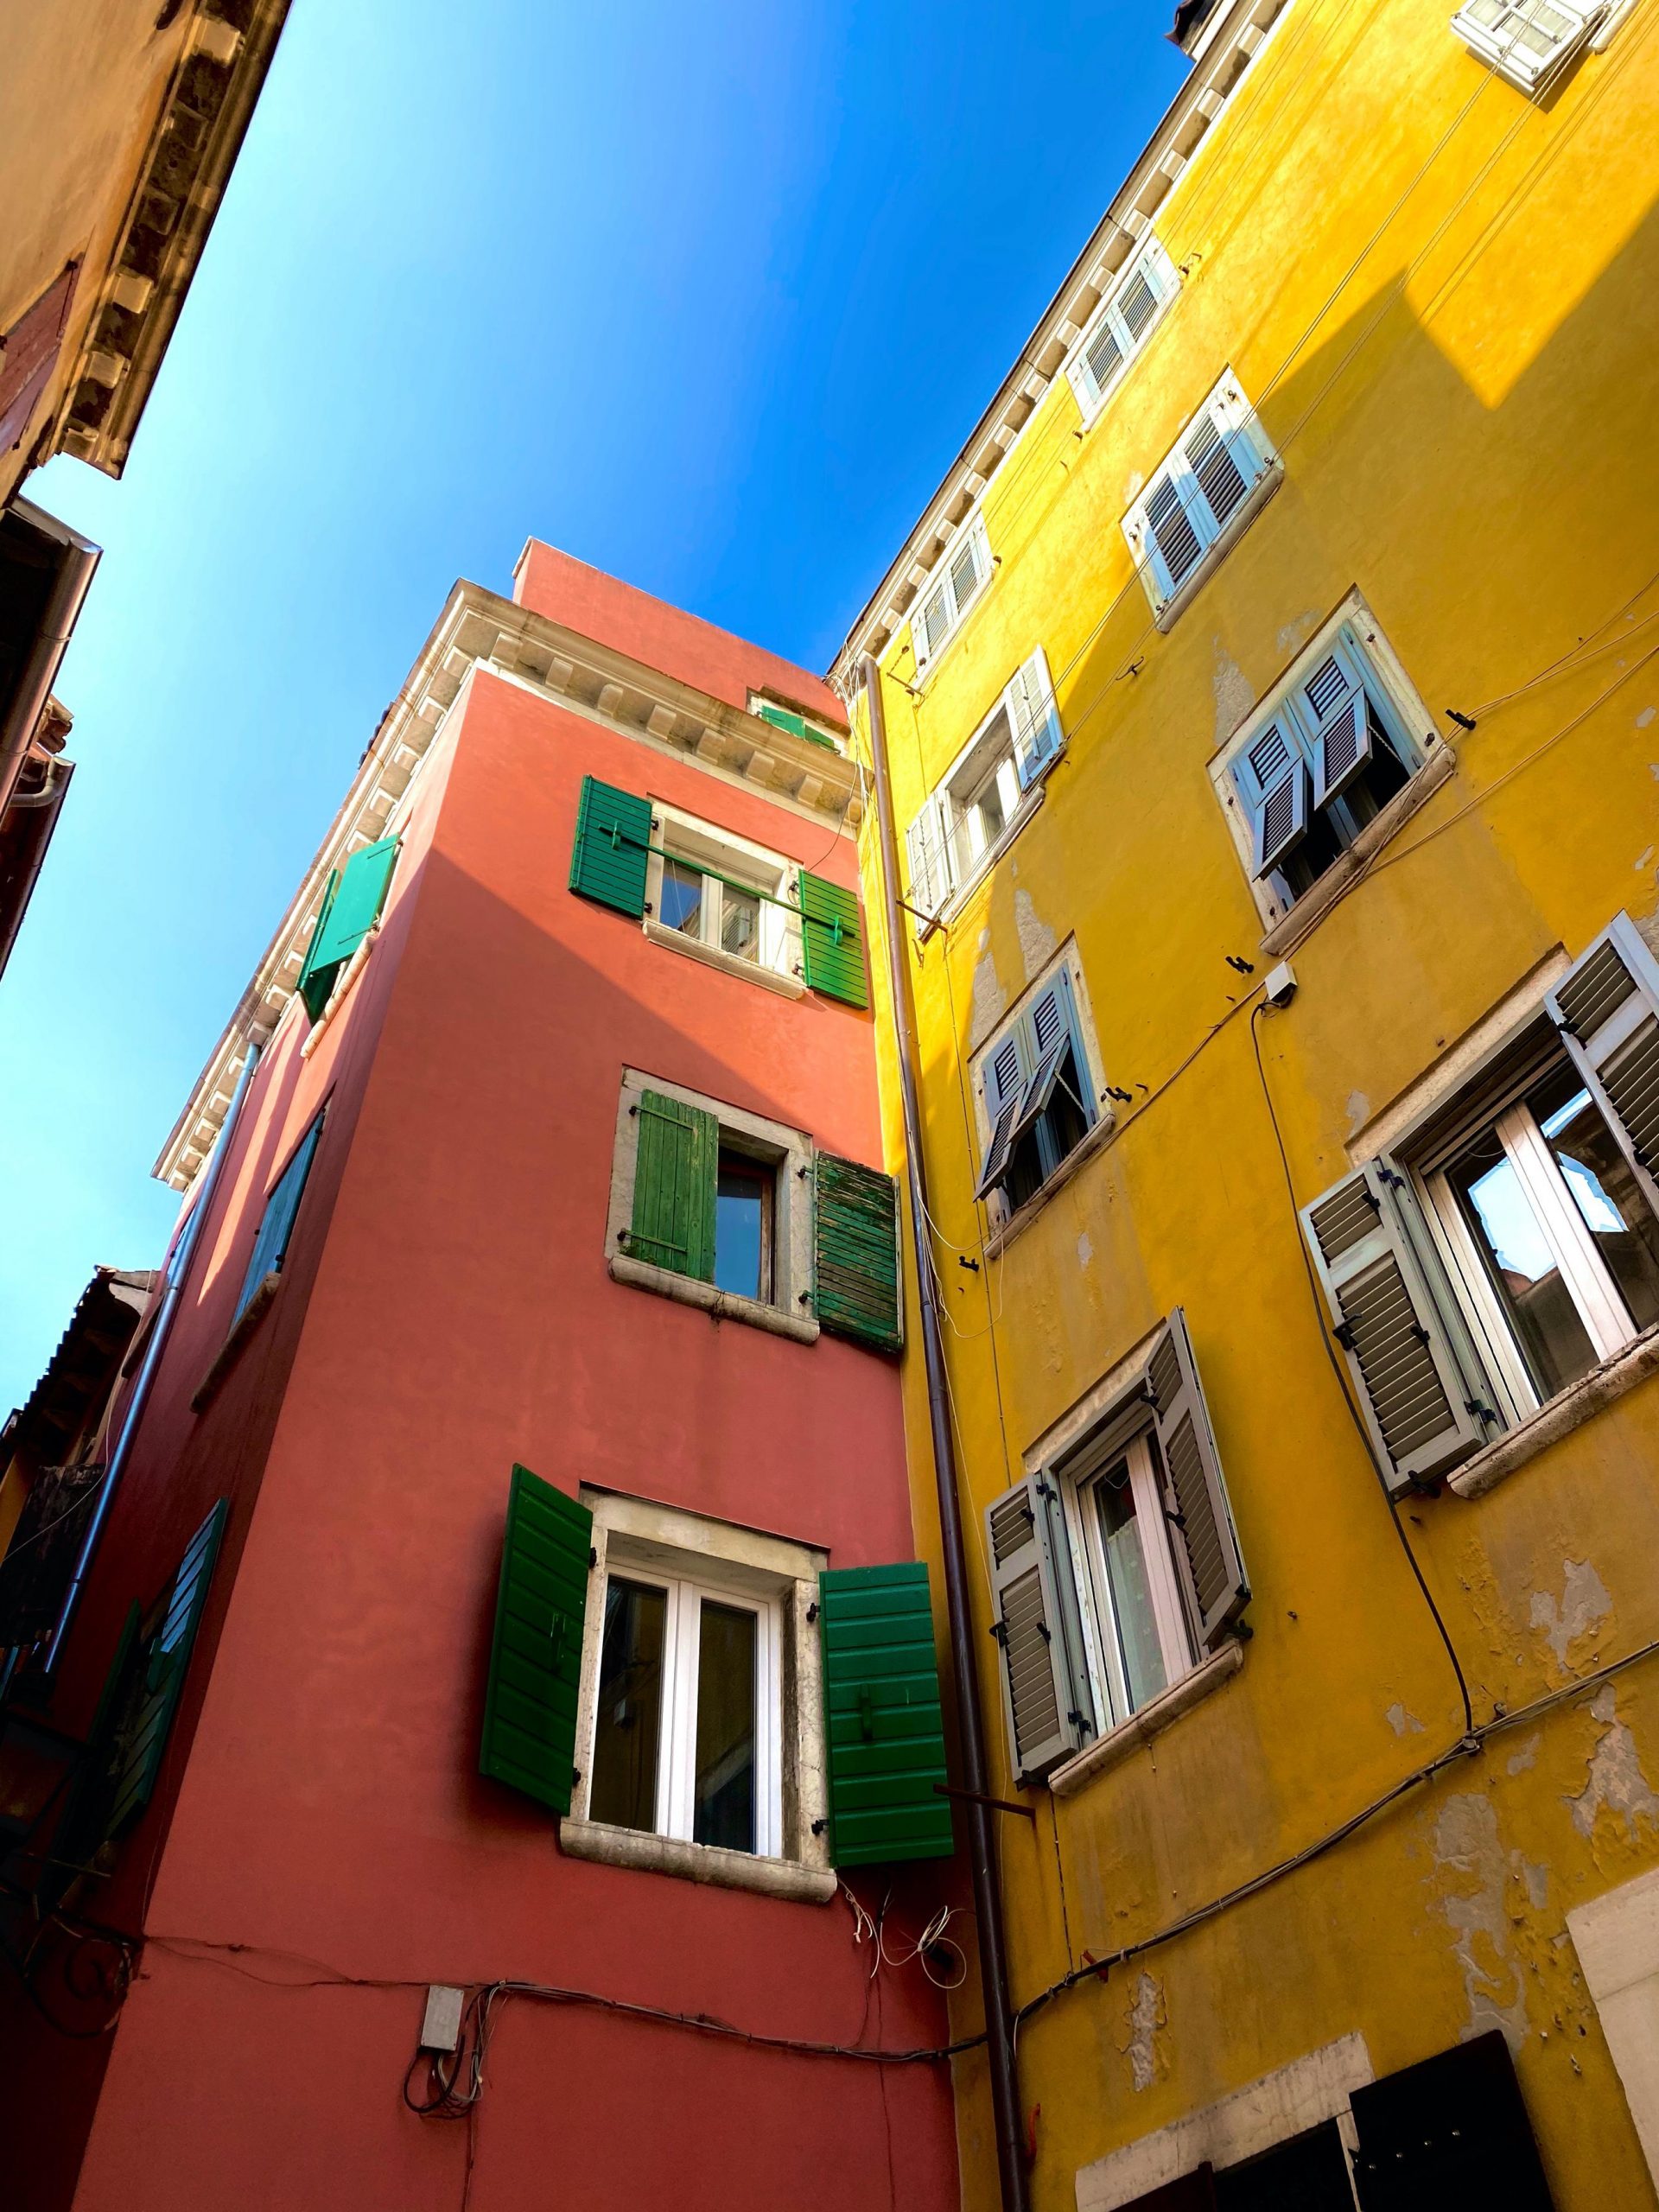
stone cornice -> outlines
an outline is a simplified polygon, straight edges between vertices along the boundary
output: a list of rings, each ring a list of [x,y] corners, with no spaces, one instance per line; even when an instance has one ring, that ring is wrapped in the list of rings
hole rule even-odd
[[[194,16],[152,133],[51,439],[49,449],[68,452],[111,476],[120,474],[267,74],[290,0],[197,0]]]
[[[775,804],[852,836],[862,816],[859,767],[847,754],[804,740],[483,588],[461,581],[454,587],[442,613],[367,748],[345,798],[170,1135],[152,1172],[176,1190],[188,1191],[218,1135],[250,1042],[266,1042],[291,1001],[331,870],[393,827],[449,708],[479,667],[652,748],[689,759],[719,780],[756,787]]]
[[[827,678],[844,699],[850,698],[861,655],[880,652],[900,630],[920,590],[932,575],[945,548],[1037,411],[1097,305],[1146,232],[1157,209],[1185,169],[1290,0],[1224,0],[1198,44],[1193,69],[1057,292],[1000,388],[849,633]]]

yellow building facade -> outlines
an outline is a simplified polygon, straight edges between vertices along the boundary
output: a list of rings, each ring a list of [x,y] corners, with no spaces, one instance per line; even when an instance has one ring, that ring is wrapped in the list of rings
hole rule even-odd
[[[1161,2204],[1653,2206],[1659,2153],[1659,933],[1658,9],[1397,0],[1188,0],[1178,22],[1192,76],[849,639],[836,670],[868,758],[867,655],[879,669],[921,1124],[993,1791],[1035,1815],[997,1817],[1032,2202],[1045,2212]],[[965,2202],[997,2201],[982,2053],[958,2062]],[[925,1382],[912,1309],[906,1396],[923,1545],[936,1544]],[[890,1014],[879,843],[866,836],[877,1001]],[[894,1160],[904,1147],[891,1042],[884,1073]]]

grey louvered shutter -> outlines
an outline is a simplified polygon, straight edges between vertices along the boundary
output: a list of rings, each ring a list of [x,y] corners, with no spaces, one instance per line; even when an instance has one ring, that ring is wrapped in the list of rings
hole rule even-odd
[[[1480,1413],[1414,1242],[1406,1232],[1402,1209],[1414,1204],[1407,1190],[1386,1179],[1382,1163],[1369,1161],[1302,1211],[1305,1235],[1336,1325],[1332,1332],[1347,1355],[1378,1462],[1392,1495],[1441,1473],[1483,1442]]]
[[[1019,1027],[1013,1028],[985,1060],[982,1081],[989,1135],[976,1190],[976,1198],[983,1198],[1001,1179],[1006,1172],[1014,1128],[1033,1068]]]
[[[171,1585],[160,1625],[146,1649],[144,1675],[118,1748],[105,1834],[113,1837],[148,1803],[155,1789],[203,1610],[229,1510],[227,1500],[218,1500],[192,1540]]]
[[[1372,721],[1363,685],[1348,663],[1350,656],[1341,650],[1328,656],[1299,689],[1317,727],[1312,747],[1313,804],[1320,809],[1340,792],[1364,767],[1372,753]]]
[[[1250,455],[1239,455],[1224,425],[1206,409],[1184,442],[1183,452],[1215,525],[1208,536],[1217,535],[1243,503],[1256,473]]]
[[[1183,1310],[1178,1307],[1171,1315],[1148,1363],[1147,1382],[1160,1449],[1173,1555],[1200,1647],[1211,1649],[1244,1608],[1251,1593]]]
[[[1146,532],[1150,542],[1143,550],[1153,561],[1155,583],[1160,586],[1159,601],[1172,595],[1197,566],[1206,542],[1189,510],[1173,471],[1167,467],[1157,478],[1145,501]]]
[[[1009,685],[1009,701],[1017,775],[1022,790],[1027,789],[1059,751],[1064,738],[1044,651],[1040,646],[1016,672]]]
[[[985,1520],[991,1564],[995,1621],[992,1631],[1001,1651],[1004,1710],[1012,1770],[1017,1778],[1038,1778],[1080,1746],[1088,1731],[1065,1628],[1066,1612],[1056,1577],[1071,1578],[1070,1559],[1057,1543],[1052,1488],[1037,1477],[1020,1481],[986,1509]]]
[[[1659,966],[1626,912],[1619,913],[1546,1000],[1547,1008],[1637,1177],[1649,1205],[1659,1212]]]
[[[914,910],[918,931],[941,910],[950,893],[950,853],[943,798],[938,793],[930,796],[906,830],[909,903]]]

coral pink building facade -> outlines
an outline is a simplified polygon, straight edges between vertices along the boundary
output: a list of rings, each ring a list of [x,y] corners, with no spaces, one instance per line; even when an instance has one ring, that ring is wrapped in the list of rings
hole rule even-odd
[[[806,673],[532,543],[512,602],[458,585],[162,1162],[207,1209],[42,1708],[72,1738],[90,1735],[130,1605],[165,1598],[219,1500],[226,1506],[150,1792],[41,1942],[35,1990],[67,2024],[96,2022],[118,1984],[92,1923],[132,1940],[133,1979],[105,2038],[74,2044],[31,2027],[8,2067],[6,2142],[29,2212],[214,2212],[215,2208],[498,2206],[944,2207],[957,2201],[948,2069],[748,2046],[609,2005],[695,2014],[785,2041],[899,2051],[944,2041],[944,2005],[921,1960],[877,1974],[831,1867],[816,1573],[909,1560],[912,1544],[895,1363],[869,1340],[817,1325],[823,1236],[809,1203],[822,1154],[872,1166],[881,1159],[870,1017],[858,1005],[855,781],[836,698]],[[561,1648],[576,1696],[572,1815],[479,1771],[512,1469],[518,1464],[594,1515],[586,1618]],[[582,2003],[512,1994],[494,2007],[482,2098],[460,2127],[413,2114],[446,2076],[417,2052],[429,1984],[582,1992]],[[717,1249],[702,1272],[675,1261],[650,1198],[641,1116],[719,1130]],[[303,1002],[296,987],[328,862],[399,839],[379,916]],[[571,887],[606,792],[651,808],[645,914]],[[909,1937],[935,1912],[951,1869],[922,1852],[841,1873]],[[310,1165],[281,1239],[272,1196],[305,1147]],[[831,906],[836,925],[800,920],[800,869]],[[238,1104],[228,1071],[260,1036],[264,1050]]]

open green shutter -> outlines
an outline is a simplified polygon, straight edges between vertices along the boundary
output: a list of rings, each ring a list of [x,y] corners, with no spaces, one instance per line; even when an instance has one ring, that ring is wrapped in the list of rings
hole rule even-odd
[[[296,986],[313,1022],[320,1018],[332,993],[337,972],[334,968],[320,966],[317,955],[339,884],[340,871],[331,870],[310,942]]]
[[[815,1159],[814,1311],[822,1327],[893,1351],[902,1345],[902,1312],[899,1287],[897,1186],[886,1173],[821,1151]]]
[[[147,1648],[143,1688],[120,1746],[105,1834],[113,1836],[150,1800],[180,1697],[228,1513],[228,1503],[218,1501],[189,1545],[168,1593],[162,1624]]]
[[[714,1114],[647,1090],[634,1109],[638,1125],[632,1214],[627,1249],[629,1256],[700,1281],[713,1281],[720,1128]]]
[[[570,890],[637,918],[644,917],[651,823],[650,802],[587,776],[582,783],[569,882]]]
[[[578,1695],[592,1536],[592,1514],[587,1508],[518,1465],[512,1471],[480,1756],[480,1771],[523,1792],[561,1814],[569,1813],[574,1781]]]
[[[820,1576],[820,1623],[823,1649],[832,1862],[839,1867],[949,1856],[954,1848],[949,1802],[934,1791],[946,1778],[943,1721],[925,1563],[824,1571]]]
[[[802,869],[799,875],[804,978],[810,988],[861,1008],[868,1006],[859,905],[856,894]]]
[[[379,916],[396,862],[400,840],[393,836],[359,849],[351,855],[340,874],[330,904],[321,921],[310,959],[318,969],[340,967],[354,954]]]

